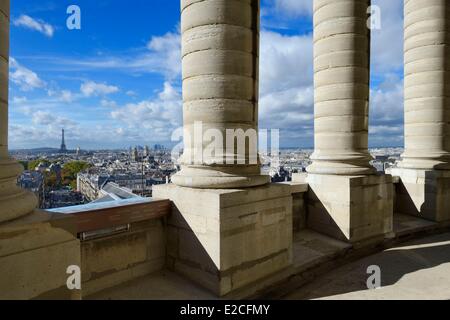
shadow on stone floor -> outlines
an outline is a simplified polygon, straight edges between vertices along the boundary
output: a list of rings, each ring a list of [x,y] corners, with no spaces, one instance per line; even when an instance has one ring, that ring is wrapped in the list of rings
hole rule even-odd
[[[417,271],[431,269],[446,263],[450,263],[450,233],[446,233],[406,243],[341,267],[325,275],[320,277],[311,283],[287,295],[286,299],[315,299],[345,294],[360,291],[368,291],[366,282],[370,274],[367,273],[367,267],[374,265],[380,266],[381,272],[381,287],[395,286],[404,276],[409,275]],[[448,287],[450,287],[450,271],[445,274],[435,274],[436,277],[443,277],[441,281],[448,281]],[[416,279],[414,285],[427,285],[420,282],[424,279]],[[416,289],[420,290],[420,286]]]

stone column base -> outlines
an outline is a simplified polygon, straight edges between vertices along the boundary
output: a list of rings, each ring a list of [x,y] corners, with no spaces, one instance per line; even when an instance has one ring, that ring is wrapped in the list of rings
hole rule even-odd
[[[66,273],[68,266],[73,265],[81,266],[80,259],[80,244],[73,231],[66,230],[75,227],[70,217],[55,219],[53,215],[43,212],[34,212],[25,217],[6,223],[0,224],[0,300],[7,299],[21,300],[30,299],[81,299],[81,294],[79,290],[68,290],[66,282],[70,275]]]
[[[225,295],[235,290],[251,284],[287,267],[292,264],[292,198],[289,185],[274,184],[244,189],[218,190],[180,187],[173,184],[154,186],[153,194],[154,198],[168,198],[174,202],[172,214],[168,220],[167,233],[167,259],[169,268],[187,277],[220,296]]]
[[[396,199],[396,212],[404,214],[413,215],[425,219],[437,222],[450,220],[450,170],[429,170],[417,169],[391,168],[391,175],[400,177],[400,182],[397,186]]]
[[[353,243],[376,238],[383,238],[392,232],[393,222],[393,192],[392,175],[345,176],[308,174],[300,174],[309,185],[307,200],[307,227],[340,240]],[[293,181],[301,181],[302,177],[293,177]]]

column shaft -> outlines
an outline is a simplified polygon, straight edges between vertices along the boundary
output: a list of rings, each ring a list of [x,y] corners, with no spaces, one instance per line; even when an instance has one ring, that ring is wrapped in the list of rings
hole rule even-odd
[[[32,211],[35,207],[37,202],[33,194],[27,192],[22,190],[16,186],[18,176],[22,170],[22,166],[8,156],[8,100],[9,50],[10,0],[2,0],[0,3],[0,223],[9,220],[22,216]]]
[[[1,1],[0,6],[0,159],[5,158],[8,154],[7,146],[8,144],[8,83],[9,61],[9,0],[7,1]]]
[[[315,114],[314,118],[315,128],[315,150],[311,158],[314,162],[307,169],[309,173],[347,175],[357,175],[374,173],[374,168],[369,164],[371,157],[368,151],[368,108],[369,102],[370,30],[367,25],[370,0],[350,0],[346,1],[326,0],[314,0],[314,76]]]
[[[405,92],[405,151],[400,167],[412,169],[450,169],[450,0],[405,0],[404,10],[405,18],[404,26]]]
[[[183,93],[184,139],[185,147],[181,162],[182,170],[171,179],[178,186],[204,188],[232,188],[256,186],[269,182],[268,176],[261,176],[257,150],[258,87],[259,25],[259,0],[181,0],[181,12]],[[244,143],[243,148],[235,147],[229,148],[230,141],[227,137],[227,130],[241,130],[241,134],[235,141],[238,146],[240,138]]]

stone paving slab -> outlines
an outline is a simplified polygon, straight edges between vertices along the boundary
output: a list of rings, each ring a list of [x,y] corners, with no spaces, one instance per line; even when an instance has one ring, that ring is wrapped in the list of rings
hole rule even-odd
[[[164,270],[154,274],[136,279],[126,283],[100,292],[83,299],[92,300],[206,300],[217,299],[213,294],[199,287],[188,280],[170,271]]]
[[[422,231],[435,228],[438,224],[434,222],[415,217],[415,216],[396,213],[394,216],[394,231],[398,237],[408,233]]]
[[[290,299],[329,299],[333,300],[370,299],[380,300],[391,299],[397,300],[402,299],[450,299],[450,232],[426,237],[418,240],[410,241],[379,253],[359,260],[341,267],[288,294],[283,298]],[[368,278],[367,267],[372,265],[378,265],[381,270],[381,288],[369,290],[366,283]]]

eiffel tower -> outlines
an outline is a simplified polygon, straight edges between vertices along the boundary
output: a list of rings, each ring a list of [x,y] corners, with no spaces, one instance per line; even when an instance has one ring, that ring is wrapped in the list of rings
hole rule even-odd
[[[65,142],[65,133],[63,128],[62,131],[62,140],[60,149],[60,153],[67,153],[67,150]]]

